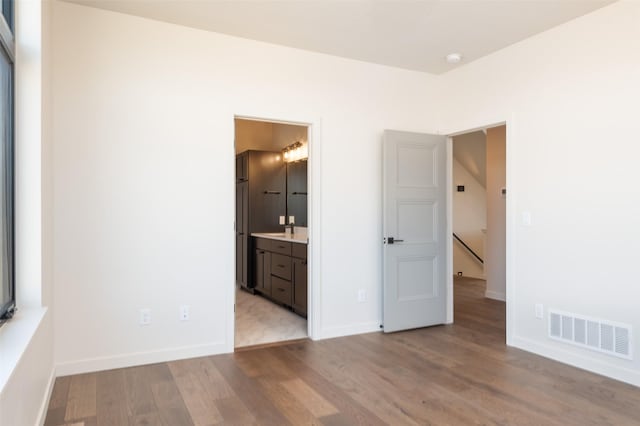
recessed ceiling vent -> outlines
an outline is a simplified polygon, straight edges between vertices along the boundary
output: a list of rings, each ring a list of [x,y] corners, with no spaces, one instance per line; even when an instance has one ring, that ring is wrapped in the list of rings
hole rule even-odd
[[[632,349],[631,341],[632,333],[631,325],[596,319],[586,317],[559,311],[549,310],[549,338],[561,341],[618,357],[631,360],[632,358],[631,347]]]

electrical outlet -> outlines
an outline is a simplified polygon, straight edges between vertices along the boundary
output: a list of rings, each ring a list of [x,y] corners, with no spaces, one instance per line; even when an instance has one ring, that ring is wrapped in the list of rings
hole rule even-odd
[[[543,304],[535,304],[535,317],[538,319],[543,319],[544,317],[544,309]]]
[[[359,289],[358,292],[358,302],[361,303],[366,301],[366,290],[364,289]]]
[[[528,211],[524,211],[522,214],[522,222],[524,226],[528,227],[532,226],[532,217],[531,212]]]
[[[183,321],[189,321],[190,319],[190,306],[188,305],[181,305],[180,308],[180,320]]]
[[[279,216],[279,225],[285,225],[285,216]]]
[[[289,215],[289,224],[294,224],[295,222],[295,218],[292,214],[290,217]]]
[[[151,314],[150,309],[146,308],[144,309],[140,309],[139,314],[140,314],[139,323],[141,325],[149,325],[151,322]]]

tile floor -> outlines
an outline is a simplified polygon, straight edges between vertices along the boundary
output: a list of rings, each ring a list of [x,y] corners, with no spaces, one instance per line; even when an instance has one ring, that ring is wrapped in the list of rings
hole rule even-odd
[[[235,348],[282,341],[298,339],[307,337],[307,320],[280,306],[275,304],[260,296],[236,289],[236,313]]]

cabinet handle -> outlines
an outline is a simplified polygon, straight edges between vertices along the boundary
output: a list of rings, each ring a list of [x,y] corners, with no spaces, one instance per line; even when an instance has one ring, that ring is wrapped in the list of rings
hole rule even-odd
[[[257,253],[259,254],[264,254],[265,252],[266,251],[262,251],[262,250]]]
[[[278,191],[273,191],[265,190],[264,193],[266,195],[278,195],[282,192]]]
[[[284,265],[278,264],[277,267],[283,268],[286,266]]]
[[[282,288],[278,288],[276,289],[282,292],[283,292],[286,290]]]

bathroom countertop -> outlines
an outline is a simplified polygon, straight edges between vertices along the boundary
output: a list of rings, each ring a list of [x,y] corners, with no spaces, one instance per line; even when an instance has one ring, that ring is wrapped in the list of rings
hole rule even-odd
[[[306,231],[300,231],[293,234],[285,233],[252,233],[251,236],[256,237],[276,240],[296,243],[303,244],[308,244],[308,239]]]

